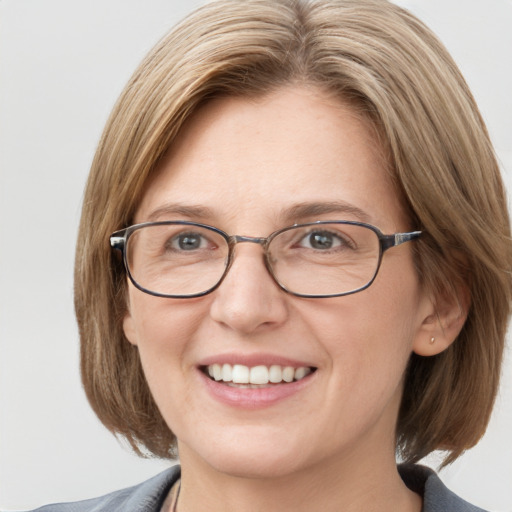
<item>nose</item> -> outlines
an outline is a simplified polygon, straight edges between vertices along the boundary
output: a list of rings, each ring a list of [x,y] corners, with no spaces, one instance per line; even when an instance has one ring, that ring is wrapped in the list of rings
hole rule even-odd
[[[213,293],[213,299],[210,311],[211,317],[216,321],[233,330],[243,334],[249,334],[267,329],[271,329],[283,324],[288,316],[288,295],[278,287],[266,268],[264,261],[262,248],[257,244],[244,244],[236,247],[233,261],[230,269],[220,286]]]

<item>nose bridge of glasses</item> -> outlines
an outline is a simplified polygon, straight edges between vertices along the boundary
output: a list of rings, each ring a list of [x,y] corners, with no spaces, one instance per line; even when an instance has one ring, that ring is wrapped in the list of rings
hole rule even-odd
[[[228,258],[226,270],[224,275],[226,275],[231,268],[233,264],[234,260],[234,250],[237,244],[242,243],[246,243],[257,244],[262,247],[264,252],[263,257],[264,262],[265,266],[272,277],[275,280],[274,274],[269,267],[269,264],[267,260],[267,247],[269,242],[269,238],[261,237],[254,237],[239,235],[232,235],[228,237],[228,241],[230,248],[230,254]]]
[[[228,241],[230,249],[230,254],[228,259],[226,272],[230,269],[233,263],[234,257],[235,248],[237,244],[242,243],[246,243],[257,244],[261,246],[263,250],[263,258],[266,267],[272,276],[274,275],[268,266],[269,262],[267,260],[268,256],[267,249],[269,241],[269,237],[254,237],[239,235],[230,235]]]
[[[253,237],[238,235],[232,235],[229,239],[230,245],[235,245],[235,244],[247,242],[248,243],[253,243],[258,244],[264,247],[265,247],[266,244],[268,239],[267,238],[257,237]]]

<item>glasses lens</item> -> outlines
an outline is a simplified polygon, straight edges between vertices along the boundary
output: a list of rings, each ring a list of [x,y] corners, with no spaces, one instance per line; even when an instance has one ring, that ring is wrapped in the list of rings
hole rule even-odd
[[[361,225],[337,223],[324,223],[306,226],[299,226],[283,231],[272,240],[268,249],[268,262],[277,281],[291,292],[303,295],[337,295],[349,293],[365,287],[373,280],[378,267],[380,255],[380,243],[377,234],[371,229]]]
[[[140,287],[157,294],[181,296],[200,294],[214,287],[222,277],[226,267],[228,256],[228,244],[224,237],[215,231],[201,226],[178,224],[147,225],[134,231],[128,239],[126,251],[128,268],[132,278]]]

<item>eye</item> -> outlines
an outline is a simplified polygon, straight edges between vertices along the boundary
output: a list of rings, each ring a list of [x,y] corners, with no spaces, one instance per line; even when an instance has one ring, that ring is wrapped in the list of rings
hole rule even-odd
[[[208,248],[208,240],[204,236],[199,233],[190,232],[188,233],[182,233],[178,235],[171,238],[168,242],[168,247],[173,250],[182,251],[191,251]]]
[[[330,231],[323,230],[321,231],[313,231],[308,233],[300,240],[299,245],[306,248],[323,251],[329,250],[331,249],[349,245],[348,241],[342,237],[342,234],[337,234]]]

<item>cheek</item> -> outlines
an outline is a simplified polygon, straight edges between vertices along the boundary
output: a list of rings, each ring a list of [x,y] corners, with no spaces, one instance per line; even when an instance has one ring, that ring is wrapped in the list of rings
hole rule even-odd
[[[305,319],[310,330],[317,333],[318,337],[325,346],[326,351],[334,356],[340,356],[344,353],[365,354],[393,352],[410,352],[417,325],[416,299],[414,294],[407,294],[406,298],[390,289],[375,287],[353,295],[334,299],[327,299],[320,304],[314,304],[307,313],[304,308],[300,316]]]
[[[187,430],[187,418],[194,417],[193,387],[188,380],[193,370],[193,347],[201,317],[205,315],[196,310],[202,310],[182,301],[178,303],[148,296],[132,302],[132,308],[135,313],[134,320],[137,331],[137,344],[143,370],[151,393],[159,410],[165,421],[174,434],[181,438]]]
[[[153,353],[173,351],[184,345],[192,332],[196,330],[204,313],[201,308],[193,305],[191,301],[167,299],[151,296],[135,290],[130,293],[130,314],[136,341],[135,344],[139,346],[141,353]]]
[[[169,386],[179,386],[181,375],[193,364],[191,355],[197,331],[205,314],[202,308],[187,301],[179,301],[154,297],[136,291],[130,296],[131,312],[130,322],[133,327],[134,339],[129,340],[137,345],[143,369],[151,390],[158,404],[163,388],[167,397]]]
[[[311,332],[315,332],[319,348],[332,368],[335,378],[333,382],[341,388],[348,389],[359,396],[366,389],[378,394],[379,387],[383,392],[390,393],[400,384],[411,353],[418,326],[418,295],[414,280],[402,287],[382,280],[363,292],[349,296],[326,300],[320,304],[313,304],[314,308],[307,313],[303,310],[301,317],[307,319],[307,325]]]

